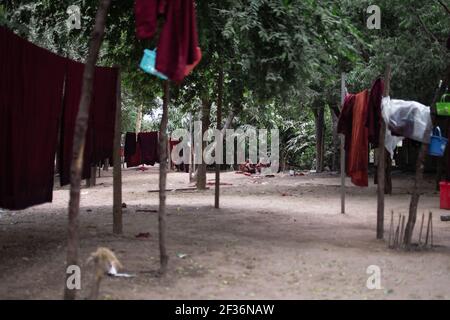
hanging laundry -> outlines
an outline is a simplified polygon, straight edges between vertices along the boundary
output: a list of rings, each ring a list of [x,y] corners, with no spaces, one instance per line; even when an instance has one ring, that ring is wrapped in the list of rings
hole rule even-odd
[[[388,97],[383,98],[383,117],[388,129],[391,130],[393,135],[407,138],[427,144],[430,142],[430,136],[424,136],[426,131],[431,132],[432,122],[430,112],[430,108],[415,101],[408,101],[391,99]]]
[[[141,163],[139,164],[144,164],[153,166],[155,163],[159,162],[159,147],[158,132],[142,132],[138,134],[138,140],[137,142],[141,152]]]
[[[344,101],[339,118],[337,129],[337,131],[345,136],[345,147],[346,155],[348,155],[349,148],[351,144],[352,131],[353,127],[353,109],[356,95],[352,94],[347,94]]]
[[[63,108],[60,141],[58,156],[59,158],[59,164],[60,184],[63,186],[70,184],[70,173],[73,151],[73,142],[75,130],[75,125],[79,107],[81,95],[82,82],[84,69],[84,64],[67,60],[67,69],[64,94]],[[93,151],[93,133],[92,128],[93,116],[92,118],[93,110],[91,106],[90,111],[89,123],[86,135],[82,175],[82,179],[89,179],[91,176],[91,163]]]
[[[115,118],[117,110],[117,85],[119,69],[117,68],[103,67],[96,67],[95,79],[94,80],[93,109],[93,126],[94,130],[93,135],[94,146],[93,151],[93,162],[97,163],[109,158],[111,162],[113,158],[115,125]]]
[[[193,0],[172,0],[167,3],[165,15],[166,20],[159,39],[158,48],[158,53],[156,61],[156,69],[173,81],[177,82],[181,82],[184,78],[201,60],[201,51],[199,47],[195,11],[195,5]]]
[[[346,169],[347,175],[351,177],[352,183],[361,187],[368,187],[368,130],[366,126],[366,122],[368,110],[368,104],[369,94],[368,89],[362,92],[355,95],[348,95],[345,100],[344,104],[338,124],[338,132],[345,135],[346,165]]]
[[[133,167],[139,166],[141,163],[141,155],[140,148],[137,144],[137,142],[136,133],[132,132],[127,132],[125,138],[124,154],[126,163],[128,168]]]
[[[91,176],[91,166],[100,162],[106,159],[112,160],[114,139],[117,90],[118,68],[95,67],[94,82],[88,129],[86,134],[82,178],[88,180]],[[60,160],[60,177],[61,185],[66,185],[70,183],[70,170],[72,158],[73,142],[76,118],[78,113],[81,94],[82,83],[84,68],[84,64],[68,60],[67,63],[67,71],[64,100],[64,107],[62,119],[60,146],[60,150],[59,154]]]
[[[156,34],[158,15],[163,15],[165,20],[159,39],[157,48],[156,65],[156,70],[170,79],[175,82],[180,82],[201,62],[202,54],[199,45],[197,30],[195,10],[195,4],[193,0],[135,0],[136,31],[138,39],[150,39]]]
[[[135,14],[136,34],[139,39],[151,39],[155,34],[157,29],[158,7],[160,2],[165,2],[158,0],[135,0]]]
[[[367,120],[366,125],[368,129],[369,141],[375,149],[377,148],[379,143],[379,136],[382,118],[381,113],[381,107],[384,89],[384,81],[379,77],[374,83],[370,91]]]
[[[394,157],[394,152],[397,147],[401,141],[403,141],[404,137],[394,136],[391,131],[387,124],[389,120],[390,114],[390,110],[388,105],[387,104],[388,99],[383,97],[382,102],[382,117],[384,122],[385,120],[386,124],[385,145],[386,150],[389,152],[392,160]]]
[[[54,162],[57,142],[58,122],[61,110],[65,68],[65,60],[46,50],[38,47],[17,36],[6,28],[0,26],[0,154],[0,207],[12,210],[21,210],[31,206],[52,201],[54,173]]]
[[[128,162],[127,159],[128,159],[136,153],[136,142],[137,142],[136,138],[136,134],[133,132],[127,132],[125,136],[125,140],[124,151],[125,161]]]

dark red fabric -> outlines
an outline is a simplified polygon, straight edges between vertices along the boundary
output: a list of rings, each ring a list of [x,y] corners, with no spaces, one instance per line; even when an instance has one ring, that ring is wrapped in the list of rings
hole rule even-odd
[[[124,154],[125,160],[127,167],[135,167],[140,165],[140,160],[141,162],[140,155],[140,149],[138,149],[136,134],[131,132],[127,132],[125,138]]]
[[[44,49],[38,47],[15,35],[4,27],[0,27],[0,200],[0,207],[13,210],[20,210],[32,206],[52,201],[55,155],[57,142],[58,122],[61,110],[65,67],[65,60]]]
[[[94,86],[93,103],[92,107],[94,148],[93,149],[93,162],[96,163],[109,159],[112,164],[114,145],[115,121],[117,98],[116,94],[117,92],[118,68],[96,67]]]
[[[353,122],[353,109],[356,95],[352,94],[348,94],[345,98],[344,103],[342,107],[341,112],[339,117],[337,129],[339,133],[343,134],[345,137],[345,146],[344,146],[346,154],[346,164],[348,163],[347,158],[349,154],[351,142]],[[346,168],[347,171],[347,165]]]
[[[116,107],[116,100],[118,69],[112,68],[96,67],[94,79],[94,83],[92,101],[90,108],[90,113],[88,130],[86,134],[86,141],[84,155],[83,171],[82,178],[86,179],[90,178],[91,174],[90,168],[92,164],[98,163],[108,158],[112,161],[113,148],[114,144],[114,131]],[[67,73],[64,98],[64,107],[61,130],[60,149],[59,155],[60,159],[60,177],[61,185],[66,185],[70,183],[70,170],[73,147],[73,141],[75,126],[81,95],[82,80],[84,69],[84,64],[67,60]]]
[[[137,140],[136,135],[134,132],[127,132],[125,136],[124,154],[125,158],[129,157],[135,154],[136,152],[136,144]]]
[[[138,145],[140,149],[141,155],[141,163],[139,164],[153,165],[159,161],[159,147],[158,132],[142,132],[138,134]]]
[[[128,158],[127,164],[127,168],[140,166],[142,162],[141,159],[141,149],[139,145],[137,143],[135,153]]]
[[[369,101],[368,106],[368,113],[366,125],[368,129],[369,138],[369,142],[373,145],[374,148],[377,148],[379,143],[379,135],[382,118],[381,115],[381,109],[382,99],[384,88],[384,81],[380,78],[375,81],[370,91]]]
[[[368,89],[362,92],[355,95],[348,95],[345,100],[339,120],[338,125],[338,132],[345,135],[346,167],[346,174],[351,177],[352,183],[361,187],[368,187],[368,129],[366,126],[366,122],[368,110]]]
[[[66,185],[70,183],[70,172],[72,157],[74,133],[76,120],[80,102],[81,94],[82,81],[84,69],[84,64],[67,60],[67,72],[66,76],[63,111],[59,152],[59,164],[60,182],[62,186]],[[93,151],[92,112],[93,108],[91,106],[90,113],[88,130],[86,134],[86,141],[85,145],[82,178],[87,179],[91,177],[91,172],[90,168]]]
[[[194,66],[198,64],[201,58],[201,52],[199,45],[197,30],[195,10],[195,5],[193,0],[171,0],[167,2],[165,13],[166,20],[159,39],[158,48],[158,52],[156,60],[156,69],[165,75],[171,80],[177,82],[181,82],[188,73],[192,70]]]
[[[149,39],[153,37],[156,31],[157,27],[158,6],[159,0],[136,0],[134,8],[135,8],[135,20],[137,37],[140,39]]]

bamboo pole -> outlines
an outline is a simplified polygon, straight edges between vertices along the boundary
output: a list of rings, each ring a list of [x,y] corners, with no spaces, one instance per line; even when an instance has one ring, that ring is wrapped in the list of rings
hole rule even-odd
[[[193,128],[192,117],[192,113],[190,113],[189,118],[190,145],[189,152],[190,152],[189,157],[189,182],[190,184],[193,180],[194,163],[193,154]]]
[[[418,206],[419,201],[420,197],[420,192],[419,188],[421,183],[423,179],[424,163],[429,148],[429,144],[423,142],[417,159],[416,164],[416,173],[413,188],[411,193],[411,197],[409,209],[409,215],[405,233],[405,240],[406,248],[409,249],[411,244],[413,231],[416,223]],[[432,103],[430,112],[432,120],[432,125],[435,121],[436,107],[436,102],[438,101],[441,91],[447,87],[450,80],[450,67],[448,67],[445,81],[441,81],[439,86],[436,92]],[[425,130],[424,137],[429,137],[432,130],[432,126],[431,126]]]
[[[385,143],[386,125],[383,119],[381,117],[380,122],[380,131],[379,136],[378,155],[377,176],[378,174],[377,193],[377,239],[384,239],[384,228],[385,192],[385,173],[386,175],[385,167],[386,161],[385,163],[386,154]],[[390,85],[391,69],[390,65],[387,65],[385,73],[385,86],[383,94],[384,97],[388,97],[390,94]]]
[[[391,248],[392,248],[392,244],[391,244],[393,239],[394,225],[394,212],[392,209],[391,214],[390,227],[389,232],[388,247]]]
[[[401,223],[401,227],[399,241],[399,246],[402,247],[403,243],[403,238],[405,227],[405,217],[406,216],[402,215]]]
[[[422,236],[423,232],[424,220],[425,215],[423,212],[421,223],[420,231],[419,236],[419,240],[418,245],[420,248],[421,244]]]
[[[121,85],[121,81],[120,72],[118,72],[117,87],[116,107],[115,124],[114,143],[113,164],[113,234],[122,234],[123,230],[122,213],[122,182],[121,159],[120,150],[121,152]]]
[[[224,80],[224,76],[223,67],[221,67],[219,71],[218,80],[218,90],[217,113],[217,130],[221,130],[222,116],[223,91]],[[224,159],[218,159],[218,154],[216,154],[215,183],[215,208],[218,209],[220,208],[220,178],[221,164]]]
[[[401,221],[401,216],[399,213],[399,218],[398,223],[395,234],[394,244],[394,248],[398,248],[399,240],[400,225]]]
[[[94,28],[91,34],[91,38],[83,75],[83,79],[79,110],[78,111],[75,127],[71,168],[71,175],[70,196],[68,212],[69,219],[68,224],[68,238],[66,264],[66,270],[70,267],[78,264],[79,230],[79,216],[80,194],[80,188],[83,164],[84,149],[89,118],[89,111],[92,98],[95,67],[105,32],[106,20],[111,2],[111,0],[100,0],[96,15]],[[71,275],[66,272],[66,279],[64,289],[64,300],[74,300],[76,297],[76,290],[68,288],[67,281]]]
[[[345,198],[345,184],[346,172],[346,168],[345,157],[346,159],[345,150],[345,136],[341,134],[340,137],[340,160],[341,182],[341,213],[344,214],[346,213]],[[344,103],[346,92],[346,77],[345,73],[341,73],[341,107],[342,109]]]
[[[167,163],[168,159],[167,140],[168,109],[170,100],[170,85],[168,81],[165,81],[163,85],[164,94],[163,105],[163,112],[160,127],[159,138],[160,162],[159,185],[159,212],[158,216],[159,226],[159,237],[160,259],[160,274],[164,275],[167,271],[169,257],[168,257],[166,245],[166,195]]]
[[[425,244],[425,247],[427,247],[429,242],[430,233],[432,217],[432,213],[430,211],[429,214],[427,228]]]

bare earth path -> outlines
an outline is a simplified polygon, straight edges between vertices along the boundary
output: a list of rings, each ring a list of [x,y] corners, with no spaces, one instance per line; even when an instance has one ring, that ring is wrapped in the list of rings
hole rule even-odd
[[[432,251],[408,253],[388,250],[384,242],[375,240],[376,204],[376,190],[374,186],[364,189],[348,187],[347,215],[340,215],[339,177],[330,175],[309,175],[300,177],[278,176],[274,178],[252,178],[230,172],[223,174],[222,182],[234,184],[222,187],[221,210],[213,209],[213,189],[205,191],[170,192],[168,196],[168,245],[170,256],[169,276],[162,279],[155,276],[154,271],[158,269],[157,214],[153,212],[135,212],[139,209],[157,209],[159,194],[147,192],[158,188],[157,167],[143,173],[127,168],[123,173],[123,197],[127,207],[124,212],[124,236],[112,236],[112,171],[103,173],[96,187],[82,190],[81,227],[82,289],[78,297],[87,297],[92,269],[84,263],[90,253],[101,245],[113,249],[125,267],[125,272],[136,274],[136,278],[128,279],[106,278],[102,284],[100,296],[104,299],[450,299],[450,222],[441,222],[439,216],[448,213],[439,209],[439,197],[430,182],[422,187],[429,192],[421,199],[419,212],[430,210],[434,211],[435,241],[439,246]],[[54,202],[19,212],[0,212],[0,299],[58,299],[62,298],[66,247],[66,237],[68,189],[59,189],[54,192]],[[410,178],[399,176],[394,178],[394,195],[386,198],[386,232],[389,228],[390,210],[406,213],[409,201],[408,189]],[[374,264],[381,268],[381,290],[368,290],[366,268]],[[169,173],[168,188],[184,188],[189,186],[187,173]],[[150,232],[150,238],[136,238],[136,234]]]

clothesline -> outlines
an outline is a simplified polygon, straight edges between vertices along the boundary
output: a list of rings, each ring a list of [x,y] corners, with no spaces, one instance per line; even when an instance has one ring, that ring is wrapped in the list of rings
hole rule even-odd
[[[84,65],[69,59],[58,56],[23,39],[4,27],[0,27],[0,126],[0,149],[2,153],[0,160],[0,207],[13,210],[21,210],[31,206],[52,201],[55,155],[58,148],[60,178],[62,186],[70,182],[70,168],[75,122],[79,106]],[[118,68],[96,67],[95,80],[84,158],[84,178],[90,178],[91,173],[90,168],[91,164],[113,157],[113,148]]]

